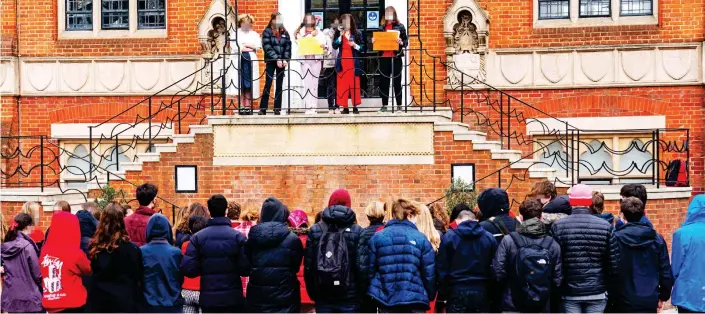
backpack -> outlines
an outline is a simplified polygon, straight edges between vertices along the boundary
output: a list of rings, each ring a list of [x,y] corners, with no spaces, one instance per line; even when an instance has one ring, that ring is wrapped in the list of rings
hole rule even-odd
[[[500,220],[498,221],[495,220],[496,217],[492,217],[487,220],[494,226],[494,227],[500,231],[501,235],[495,234],[492,235],[496,238],[497,243],[501,243],[502,239],[503,241],[504,236],[508,235],[510,232],[508,228],[504,223],[504,222]],[[514,219],[515,223],[515,230],[516,228],[516,219]]]
[[[668,164],[665,177],[666,186],[687,186],[687,171],[686,167],[687,167],[686,163],[676,159],[677,160],[673,160]]]
[[[321,221],[320,225],[323,231],[318,247],[318,251],[316,259],[316,273],[315,280],[316,286],[319,291],[326,291],[326,294],[334,296],[344,296],[347,292],[347,287],[349,280],[349,259],[347,242],[344,235],[345,229],[339,230],[337,226],[331,225],[331,226]],[[331,227],[331,232],[328,231]]]
[[[545,307],[551,296],[550,289],[552,285],[552,280],[554,268],[549,250],[553,240],[550,236],[545,236],[539,244],[529,242],[517,232],[513,232],[509,234],[517,246],[518,250],[514,264],[515,279],[511,288],[512,301],[516,309],[521,312],[543,312]]]

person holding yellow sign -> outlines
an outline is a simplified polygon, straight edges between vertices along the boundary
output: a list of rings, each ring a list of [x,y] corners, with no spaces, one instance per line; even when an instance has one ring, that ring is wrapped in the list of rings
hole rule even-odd
[[[396,41],[398,47],[394,50],[384,50],[379,61],[379,69],[381,74],[380,83],[380,93],[382,100],[382,107],[380,112],[386,112],[389,98],[389,93],[390,81],[393,81],[394,96],[396,100],[396,105],[400,111],[402,108],[402,96],[401,77],[403,65],[402,58],[404,55],[404,50],[408,45],[408,37],[405,27],[398,19],[397,12],[393,6],[388,6],[385,10],[385,19],[382,20],[381,27],[385,32],[397,32],[398,34]],[[376,40],[373,36],[372,40],[373,46]]]
[[[321,72],[322,62],[322,58],[326,48],[326,41],[322,31],[316,27],[316,20],[312,13],[306,13],[303,21],[294,34],[299,46],[299,55],[303,56],[306,60],[301,62],[301,75],[303,79],[304,91],[303,100],[307,115],[316,114],[318,95],[318,80]]]

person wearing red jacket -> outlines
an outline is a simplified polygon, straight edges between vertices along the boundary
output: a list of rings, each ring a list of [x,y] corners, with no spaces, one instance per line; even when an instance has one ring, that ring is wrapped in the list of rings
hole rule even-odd
[[[289,214],[288,220],[288,224],[292,232],[296,234],[301,241],[305,250],[309,226],[307,214],[302,210],[296,209]],[[304,277],[304,267],[302,263],[297,274],[298,279],[300,283],[301,303],[301,313],[310,313],[314,312],[314,304],[307,292]]]
[[[154,185],[149,183],[145,183],[137,187],[136,192],[136,197],[140,205],[135,211],[133,215],[128,216],[124,218],[125,225],[128,235],[132,242],[141,247],[146,244],[146,229],[149,218],[155,214],[155,200],[159,189]]]
[[[86,303],[87,295],[86,289],[83,285],[81,277],[91,275],[91,269],[90,262],[80,247],[80,230],[78,218],[70,213],[64,212],[57,212],[52,217],[51,226],[52,232],[42,248],[39,260],[43,279],[43,298],[42,305],[49,313],[68,312],[83,312],[83,307]]]

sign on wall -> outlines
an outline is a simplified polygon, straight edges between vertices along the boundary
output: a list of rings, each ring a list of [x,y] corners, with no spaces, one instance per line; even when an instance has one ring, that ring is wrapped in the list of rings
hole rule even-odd
[[[324,16],[323,12],[312,12],[312,14],[314,17],[316,21],[316,27],[320,29],[324,29]]]
[[[367,11],[366,18],[367,27],[366,28],[370,29],[379,28],[380,23],[379,18],[379,12],[377,11]]]

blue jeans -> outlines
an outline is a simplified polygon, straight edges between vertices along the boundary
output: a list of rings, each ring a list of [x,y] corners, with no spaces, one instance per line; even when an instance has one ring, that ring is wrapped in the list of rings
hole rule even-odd
[[[355,313],[359,312],[360,308],[359,304],[346,304],[342,303],[338,304],[322,304],[316,301],[315,306],[316,313]]]
[[[601,300],[589,300],[585,301],[573,300],[562,300],[562,313],[603,313],[605,309],[607,304],[607,299]]]

